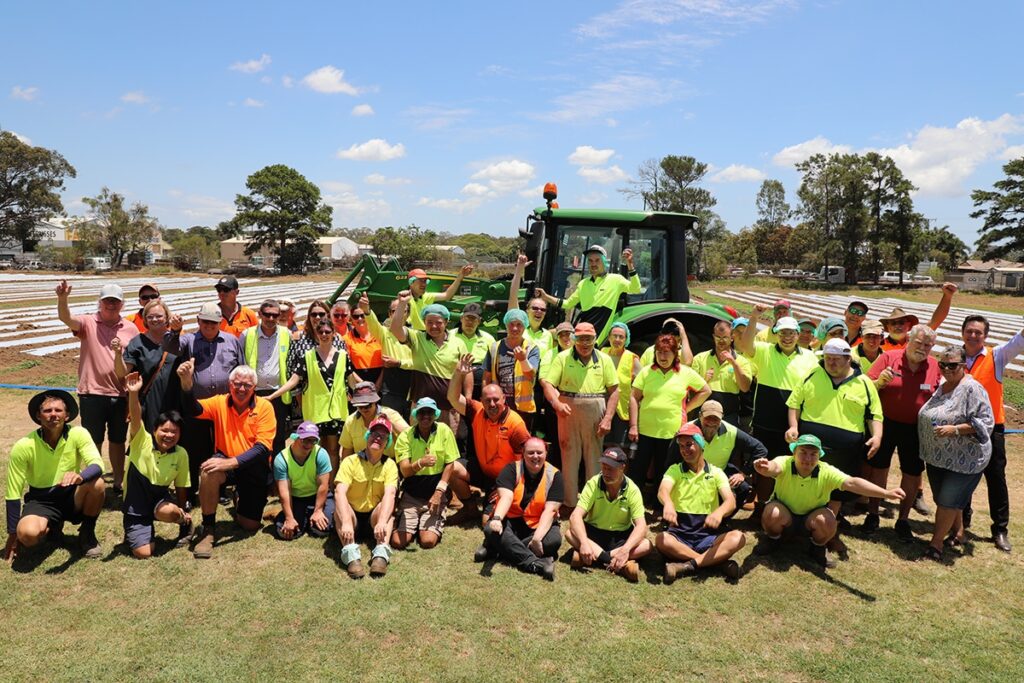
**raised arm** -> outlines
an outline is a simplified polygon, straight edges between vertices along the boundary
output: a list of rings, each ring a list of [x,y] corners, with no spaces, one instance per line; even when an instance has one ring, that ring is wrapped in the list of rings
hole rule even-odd
[[[469,275],[474,269],[474,265],[466,264],[460,270],[456,277],[446,290],[438,295],[434,301],[446,301],[450,300],[457,294],[459,289],[465,276]]]
[[[71,315],[68,300],[73,287],[65,280],[61,280],[55,289],[57,300],[58,318],[73,332],[78,332],[81,328],[81,323]]]
[[[769,310],[769,306],[765,304],[760,303],[754,305],[754,313],[750,318],[749,323],[744,329],[736,345],[739,351],[748,357],[753,357],[755,349],[755,338],[757,331],[757,321],[765,311]]]
[[[958,290],[957,284],[947,282],[943,284],[941,298],[928,324],[931,329],[936,330],[940,327],[948,315],[950,309],[953,296]]]
[[[143,426],[142,417],[142,410],[139,396],[143,383],[141,376],[138,372],[132,372],[125,377],[125,387],[128,393],[129,425],[130,440],[134,437]]]
[[[398,304],[395,312],[392,316],[390,322],[390,329],[394,337],[401,343],[408,343],[408,334],[405,322],[411,297],[411,293],[407,290],[404,290],[398,294]]]
[[[447,396],[449,402],[456,411],[461,415],[465,415],[467,410],[467,402],[463,390],[463,384],[467,375],[472,375],[473,369],[472,358],[472,354],[465,354],[461,356],[448,385]]]
[[[522,278],[525,273],[525,268],[532,263],[525,254],[518,254],[516,265],[510,285],[508,301],[508,310],[517,310],[519,307],[519,290]]]

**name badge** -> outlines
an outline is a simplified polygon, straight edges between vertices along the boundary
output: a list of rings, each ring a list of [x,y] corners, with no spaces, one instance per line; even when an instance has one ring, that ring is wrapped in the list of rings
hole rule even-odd
[[[926,391],[931,391],[932,388],[930,384],[922,384],[920,385],[919,386],[919,390]]]

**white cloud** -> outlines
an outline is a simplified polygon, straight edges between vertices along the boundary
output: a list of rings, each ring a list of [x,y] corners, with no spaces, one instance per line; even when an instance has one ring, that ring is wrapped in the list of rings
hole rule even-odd
[[[471,197],[467,199],[435,199],[427,197],[422,197],[417,201],[417,206],[421,206],[440,209],[461,214],[474,210],[482,204],[483,199],[480,197]]]
[[[995,119],[987,121],[972,117],[961,120],[952,128],[927,125],[915,133],[909,142],[895,147],[878,149],[878,153],[891,157],[922,194],[950,196],[962,195],[966,191],[963,184],[979,165],[998,155],[1006,145],[1006,136],[1024,131],[1024,117],[1005,114]]]
[[[11,98],[24,101],[33,101],[38,95],[39,91],[38,87],[31,86],[27,87],[23,87],[19,85],[14,85],[11,90]]]
[[[265,101],[261,101],[250,97],[246,97],[242,104],[246,107],[261,108],[265,106]]]
[[[371,116],[375,114],[374,110],[371,105],[365,103],[354,106],[350,115],[358,117]]]
[[[608,120],[608,114],[642,108],[649,108],[661,105],[677,98],[685,93],[684,88],[676,81],[663,82],[651,77],[639,75],[620,74],[606,81],[595,83],[587,87],[555,98],[556,109],[550,112],[539,114],[535,118],[558,122],[574,122],[598,119]]]
[[[270,85],[273,84],[273,80],[274,80],[271,76],[267,75],[260,77],[260,82],[266,85]]]
[[[123,102],[131,104],[142,105],[150,102],[150,98],[145,95],[143,91],[131,91],[123,94],[119,99]]]
[[[31,139],[14,131],[6,131],[13,134],[18,140],[27,145],[32,145]]]
[[[1024,157],[1024,145],[1016,145],[1005,148],[1000,155],[1000,159],[1008,161]]]
[[[344,80],[344,71],[330,65],[326,65],[308,74],[302,79],[302,83],[307,87],[317,92],[328,94],[335,94],[340,93],[355,96],[359,93],[359,89]]]
[[[712,175],[709,179],[713,182],[756,182],[764,180],[767,176],[759,170],[748,166],[737,164],[732,164]]]
[[[470,196],[477,196],[482,197],[491,194],[491,190],[488,186],[478,183],[472,182],[467,184],[462,188],[461,193]]]
[[[281,80],[284,87],[289,88],[293,87],[294,83],[294,79],[288,75],[284,75]]]
[[[513,159],[490,164],[472,175],[470,179],[485,181],[492,191],[499,193],[510,192],[524,188],[535,177],[535,169],[533,165],[517,159]]]
[[[346,150],[339,149],[336,155],[339,158],[362,161],[385,161],[405,157],[405,146],[401,143],[390,145],[385,139],[375,138],[360,144],[353,144]]]
[[[607,163],[615,153],[615,149],[597,149],[591,146],[587,145],[585,146],[577,146],[572,154],[569,155],[568,160],[570,164],[585,166],[601,166]]]
[[[792,0],[753,0],[741,1],[715,0],[624,0],[613,10],[597,15],[577,28],[577,33],[584,37],[593,38],[607,37],[628,28],[646,25],[644,31],[651,31],[650,26],[665,27],[681,21],[690,25],[696,22],[727,25],[746,24],[762,20],[780,7],[792,5]]]
[[[835,145],[821,135],[798,144],[786,147],[773,156],[773,163],[785,167],[790,167],[807,159],[816,154],[830,154],[835,153],[844,154],[852,151],[852,147],[845,145]]]
[[[429,105],[411,107],[405,111],[404,115],[414,119],[416,127],[422,130],[440,130],[461,122],[474,112],[470,109]]]
[[[228,69],[249,74],[257,73],[265,69],[272,61],[270,56],[264,53],[257,59],[235,62]]]
[[[527,199],[533,199],[535,200],[543,197],[544,184],[541,184],[534,187],[524,189],[519,191],[518,195]]]
[[[630,176],[617,165],[613,165],[609,167],[582,167],[576,172],[588,182],[602,184],[608,184],[625,181]]]
[[[603,204],[607,196],[604,192],[596,191],[581,195],[573,202],[575,205],[586,206],[594,206]]]
[[[373,185],[388,185],[395,186],[411,184],[412,180],[408,178],[400,177],[390,177],[377,173],[373,173],[364,177],[364,182]]]
[[[333,223],[342,225],[358,220],[387,218],[391,212],[391,205],[385,200],[376,198],[370,199],[360,197],[349,184],[338,181],[325,181],[320,183],[323,194],[323,201],[334,208]]]

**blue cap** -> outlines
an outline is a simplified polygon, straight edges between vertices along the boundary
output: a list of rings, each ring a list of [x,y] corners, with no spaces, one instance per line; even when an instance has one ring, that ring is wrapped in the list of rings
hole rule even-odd
[[[428,397],[422,397],[415,403],[411,412],[413,415],[417,415],[420,410],[426,408],[433,409],[434,413],[435,419],[439,417],[441,412],[437,405],[436,401],[432,398]]]
[[[749,319],[745,317],[737,317],[731,321],[731,326],[733,330],[740,326],[749,326]]]

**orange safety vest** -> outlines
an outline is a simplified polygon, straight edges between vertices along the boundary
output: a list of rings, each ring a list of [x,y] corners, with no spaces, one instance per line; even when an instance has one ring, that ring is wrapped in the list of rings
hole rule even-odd
[[[996,426],[1005,424],[1005,411],[1003,403],[1003,384],[996,378],[994,358],[994,351],[993,347],[988,347],[985,353],[976,358],[973,365],[967,372],[979,382],[986,390],[989,396]]]
[[[472,431],[477,459],[484,475],[495,480],[505,465],[521,460],[521,455],[513,451],[510,438],[518,423],[525,431],[525,424],[521,417],[513,410],[506,408],[506,416],[499,422],[493,422],[487,419],[485,412],[482,408],[476,412],[472,422]]]
[[[907,338],[905,337],[903,342],[895,342],[890,336],[886,336],[880,346],[882,352],[886,352],[891,350],[904,349],[907,345]]]
[[[513,499],[510,507],[506,515],[509,518],[523,518],[525,523],[531,528],[536,528],[546,505],[546,495],[558,470],[549,463],[545,463],[545,469],[544,476],[538,484],[533,497],[525,509],[521,505],[525,487],[525,478],[524,467],[522,461],[516,461],[516,486],[513,492]]]

